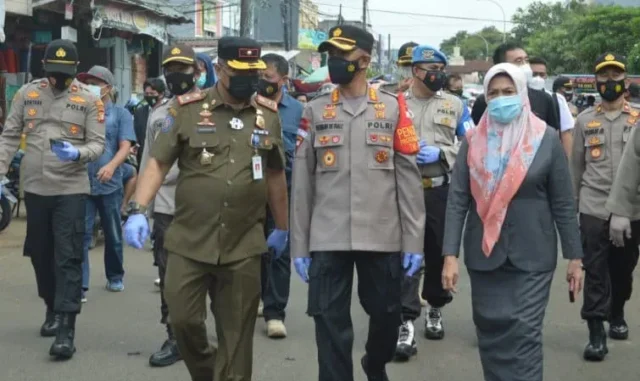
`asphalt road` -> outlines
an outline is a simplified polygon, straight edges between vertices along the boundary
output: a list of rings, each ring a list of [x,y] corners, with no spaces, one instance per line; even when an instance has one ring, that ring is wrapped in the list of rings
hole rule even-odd
[[[78,319],[76,344],[78,348],[76,356],[68,362],[52,362],[47,355],[51,340],[39,337],[39,328],[44,315],[44,307],[37,295],[33,272],[29,261],[21,255],[24,226],[24,220],[15,220],[7,231],[0,234],[0,381],[172,381],[190,379],[182,362],[163,370],[150,368],[147,362],[149,355],[158,348],[164,339],[164,329],[159,323],[159,295],[152,284],[156,276],[150,253],[126,249],[125,257],[126,265],[125,292],[116,294],[105,291],[101,246],[92,251],[92,288],[88,294],[89,300]],[[637,294],[627,307],[631,336],[627,342],[609,342],[610,354],[603,364],[587,364],[580,357],[587,338],[586,326],[579,318],[580,303],[569,304],[563,274],[566,265],[561,261],[555,278],[545,324],[545,379],[569,381],[631,380],[639,378],[638,344],[640,335],[640,305]],[[421,380],[483,381],[476,345],[475,333],[470,313],[469,283],[466,274],[462,274],[459,293],[453,303],[444,309],[446,334],[444,341],[432,342],[422,338],[422,319],[419,325],[419,354],[408,363],[388,365],[388,372],[392,380]],[[288,338],[276,342],[265,337],[263,321],[256,324],[254,358],[254,381],[304,381],[317,379],[317,365],[313,321],[305,315],[306,285],[294,277],[287,319]],[[363,352],[367,326],[367,319],[354,294],[352,315],[355,326],[354,358],[356,365]],[[365,381],[360,367],[355,365],[355,380]],[[213,341],[213,319],[209,318],[210,336]]]

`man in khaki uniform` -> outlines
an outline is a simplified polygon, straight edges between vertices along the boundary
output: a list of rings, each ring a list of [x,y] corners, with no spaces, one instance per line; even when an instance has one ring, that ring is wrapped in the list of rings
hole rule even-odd
[[[417,157],[417,162],[421,172],[427,214],[424,240],[425,266],[424,283],[422,289],[422,296],[430,306],[425,318],[425,336],[432,340],[438,340],[444,337],[441,308],[452,301],[451,293],[442,288],[441,276],[444,262],[442,251],[446,205],[450,179],[449,174],[454,165],[459,148],[458,139],[462,139],[466,131],[474,125],[461,100],[456,96],[442,91],[447,79],[445,72],[447,60],[444,54],[428,45],[421,45],[413,49],[413,84],[406,94],[407,104],[420,138],[420,152]],[[419,293],[419,280],[422,274],[418,273],[413,277],[406,279],[403,286],[403,323],[400,329],[396,352],[397,360],[407,360],[417,353],[413,321],[420,316],[421,308]]]
[[[373,36],[365,30],[345,25],[330,29],[330,38],[319,46],[319,52],[329,51],[328,66],[331,80],[340,86],[330,94],[318,97],[306,107],[298,134],[292,188],[292,238],[291,252],[297,272],[309,284],[308,313],[315,320],[319,367],[319,380],[353,381],[352,349],[353,331],[349,315],[354,264],[357,269],[360,301],[370,318],[366,354],[360,361],[369,380],[387,380],[385,365],[393,359],[401,317],[401,290],[403,261],[408,275],[413,275],[421,265],[425,214],[420,175],[415,160],[418,149],[418,140],[403,97],[368,87],[365,73],[371,61]]]
[[[66,40],[54,40],[46,48],[43,61],[45,78],[34,81],[22,87],[16,94],[0,140],[0,178],[6,174],[9,165],[20,144],[22,134],[26,134],[26,152],[22,161],[21,174],[24,178],[25,203],[28,210],[24,255],[30,257],[35,271],[39,297],[44,299],[47,309],[45,321],[40,330],[41,335],[46,337],[57,336],[50,350],[50,355],[62,359],[71,358],[75,352],[74,337],[76,316],[81,310],[82,269],[85,204],[89,189],[86,163],[97,159],[104,151],[104,104],[81,84],[73,79],[77,70],[78,54],[73,42]]]
[[[610,224],[610,236],[615,246],[622,247],[632,243],[633,236],[637,236],[640,231],[640,220],[631,221],[631,219],[636,217],[639,211],[640,205],[640,136],[639,129],[634,127],[631,131],[627,142],[626,143],[613,185],[606,204],[607,210],[612,213]]]
[[[584,358],[589,361],[602,361],[607,354],[606,335],[603,322],[609,320],[609,335],[612,339],[625,340],[628,336],[628,327],[624,318],[624,305],[631,295],[633,278],[632,273],[638,261],[638,232],[622,247],[615,247],[609,240],[609,224],[610,212],[605,208],[624,149],[632,130],[636,129],[640,112],[630,107],[624,98],[626,74],[626,62],[624,57],[608,53],[597,58],[595,66],[596,87],[602,98],[602,103],[581,113],[577,118],[572,155],[572,171],[574,191],[579,202],[580,226],[583,240],[585,276],[584,291],[584,301],[581,313],[583,319],[587,320],[589,328],[589,343],[585,349]],[[636,210],[631,219],[640,221],[640,213]]]
[[[418,46],[418,44],[414,42],[408,42],[403,44],[398,51],[398,59],[396,63],[397,67],[396,78],[396,83],[392,83],[386,84],[380,87],[381,89],[392,92],[404,92],[408,90],[411,85],[413,77],[411,72],[412,60],[412,53],[414,48]]]
[[[276,229],[267,240],[277,256],[281,255],[287,245],[288,227],[287,191],[281,128],[275,102],[254,94],[258,81],[258,71],[267,67],[260,57],[260,45],[248,38],[226,37],[219,40],[217,71],[219,80],[215,87],[203,92],[187,94],[177,97],[178,107],[172,108],[150,152],[150,157],[142,174],[125,229],[126,241],[133,246],[141,249],[149,231],[144,213],[176,159],[180,170],[175,197],[175,216],[165,235],[165,247],[169,252],[164,293],[169,309],[169,318],[182,356],[194,381],[228,380],[251,381],[253,336],[260,295],[261,254],[267,251],[264,234],[265,211],[267,203],[274,217]],[[206,335],[205,316],[206,295],[209,290],[212,301],[212,307],[219,344],[217,356]],[[193,76],[184,76],[185,88]]]

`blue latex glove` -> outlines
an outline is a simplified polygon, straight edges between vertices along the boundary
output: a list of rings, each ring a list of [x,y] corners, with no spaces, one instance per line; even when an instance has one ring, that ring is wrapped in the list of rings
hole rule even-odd
[[[433,146],[429,146],[424,140],[420,140],[420,150],[417,156],[417,163],[421,165],[434,163],[440,160],[440,152],[441,152],[440,148]]]
[[[131,214],[128,218],[124,226],[124,230],[125,240],[127,244],[137,249],[142,249],[144,245],[149,234],[149,227],[148,222],[145,215],[141,214]]]
[[[294,261],[293,261],[296,271],[300,277],[305,283],[309,283],[309,277],[308,273],[311,263],[312,259],[308,257],[304,258],[294,258]]]
[[[56,156],[62,161],[72,161],[77,160],[80,154],[78,149],[68,142],[64,141],[62,145],[53,145],[51,149]]]
[[[269,249],[273,249],[275,254],[275,258],[279,258],[283,254],[287,247],[288,241],[288,233],[290,232],[278,229],[274,229],[269,235],[267,239],[267,245]]]
[[[422,264],[423,258],[423,254],[411,253],[404,253],[403,262],[403,267],[406,271],[406,276],[410,277],[416,274],[420,268]]]

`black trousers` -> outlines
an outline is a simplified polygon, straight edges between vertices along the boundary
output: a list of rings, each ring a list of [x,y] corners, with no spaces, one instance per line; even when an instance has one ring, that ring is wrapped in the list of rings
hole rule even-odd
[[[36,276],[38,294],[45,302],[48,309],[63,313],[79,313],[81,309],[82,272],[83,250],[83,238],[85,230],[85,221],[86,195],[81,194],[53,196],[44,196],[25,192],[25,203],[27,210],[27,231],[24,248],[24,255],[30,257]]]
[[[453,298],[450,292],[442,289],[442,273],[444,262],[442,250],[444,235],[446,207],[449,185],[424,190],[425,207],[427,212],[426,217],[424,244],[424,281],[421,296],[433,307],[440,308],[451,302]],[[418,272],[412,277],[404,277],[402,292],[402,312],[404,321],[414,321],[420,316],[421,308],[419,293],[419,285],[422,272]]]
[[[164,247],[164,239],[166,231],[173,219],[174,216],[160,213],[153,213],[153,235],[154,239],[153,244],[153,248],[154,262],[158,268],[158,275],[160,280],[161,312],[161,324],[167,324],[169,315],[168,311],[168,307],[165,299],[164,292],[165,277],[167,265],[168,252]]]
[[[263,307],[263,314],[265,321],[274,320],[285,320],[285,310],[288,303],[290,291],[291,263],[289,247],[287,248],[280,258],[275,259],[271,253],[265,253],[262,258],[261,275],[261,284]],[[267,220],[265,226],[265,238],[275,229],[275,224],[269,210],[267,210]]]
[[[624,305],[630,298],[632,293],[633,271],[638,263],[640,238],[640,221],[632,221],[632,240],[625,239],[625,246],[621,248],[616,247],[609,241],[609,221],[585,214],[580,214],[580,225],[584,255],[583,262],[585,270],[584,293],[584,300],[581,315],[584,320],[594,319],[603,320],[624,318]]]
[[[362,307],[369,316],[369,328],[366,346],[369,366],[384,368],[385,364],[391,361],[394,355],[401,318],[401,307],[400,302],[401,290],[402,266],[400,253],[346,252],[314,252],[312,256],[312,262],[309,270],[308,313],[315,321],[320,381],[353,381],[352,349],[353,345],[353,328],[350,314],[354,265],[358,276],[358,293]]]

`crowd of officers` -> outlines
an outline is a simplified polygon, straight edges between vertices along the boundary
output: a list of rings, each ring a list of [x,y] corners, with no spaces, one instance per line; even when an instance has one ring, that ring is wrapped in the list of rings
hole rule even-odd
[[[127,244],[142,249],[150,232],[148,217],[153,217],[154,257],[160,273],[163,324],[167,325],[168,339],[150,361],[158,367],[184,359],[193,381],[251,380],[254,328],[261,298],[265,299],[264,262],[286,258],[279,268],[290,268],[289,250],[297,273],[309,286],[307,313],[315,320],[320,381],[353,381],[353,330],[349,312],[354,267],[358,274],[360,302],[370,318],[366,352],[360,363],[369,380],[389,380],[384,365],[394,359],[407,360],[417,353],[414,322],[421,314],[421,298],[428,304],[423,333],[430,340],[444,339],[442,308],[453,300],[451,293],[442,287],[442,242],[449,181],[461,140],[474,125],[471,115],[484,112],[482,99],[477,100],[472,114],[461,98],[462,81],[446,75],[447,57],[432,46],[407,43],[400,49],[398,63],[401,80],[394,89],[375,89],[366,82],[374,41],[372,34],[353,26],[336,26],[318,49],[328,53],[328,70],[336,89],[311,101],[305,108],[282,92],[287,68],[262,59],[260,45],[248,38],[226,37],[219,40],[216,85],[203,91],[195,85],[200,73],[193,50],[181,44],[167,47],[162,62],[168,89],[176,96],[156,104],[149,118],[137,190],[128,208],[124,234]],[[64,359],[73,357],[76,314],[80,312],[86,195],[89,191],[86,164],[99,158],[104,146],[104,104],[75,79],[78,53],[70,41],[56,40],[47,47],[44,60],[45,78],[26,85],[17,93],[0,140],[0,176],[5,174],[23,133],[28,137],[23,173],[28,216],[25,249],[34,265],[39,295],[48,307],[42,336],[56,336],[49,354]],[[609,322],[609,337],[619,340],[629,337],[623,309],[631,294],[632,272],[638,260],[640,213],[637,199],[640,182],[640,136],[636,127],[640,113],[625,101],[626,63],[623,56],[607,53],[597,60],[594,70],[602,102],[580,114],[571,129],[573,184],[581,223],[586,277],[582,317],[588,321],[589,343],[583,356],[589,360],[602,360],[607,353],[605,321]],[[545,91],[529,89],[533,111],[553,127],[560,129],[560,120]],[[495,62],[511,62],[531,72],[526,52],[517,46],[504,45],[497,49]],[[286,337],[283,323],[289,280],[285,270],[286,295],[267,330],[272,337]],[[204,320],[206,296],[210,296],[219,345],[215,349],[207,338]]]

